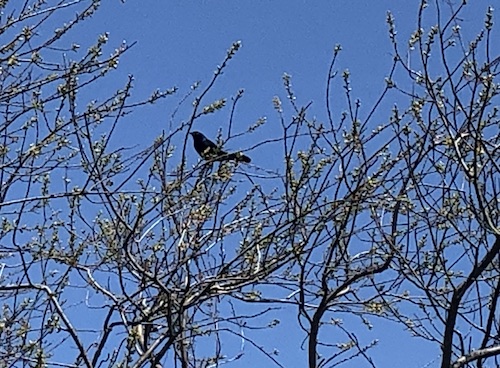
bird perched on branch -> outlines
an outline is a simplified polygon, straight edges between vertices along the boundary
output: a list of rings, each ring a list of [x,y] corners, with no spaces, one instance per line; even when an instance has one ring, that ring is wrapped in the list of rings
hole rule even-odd
[[[213,142],[207,138],[201,133],[197,131],[189,133],[192,135],[195,149],[202,158],[208,161],[220,161],[233,160],[239,162],[251,163],[251,159],[247,156],[240,152],[228,153],[223,150]]]

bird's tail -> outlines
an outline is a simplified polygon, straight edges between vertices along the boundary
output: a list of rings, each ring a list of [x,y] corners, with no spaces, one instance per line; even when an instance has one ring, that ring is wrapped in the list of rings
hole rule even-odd
[[[247,156],[240,152],[234,152],[236,153],[231,153],[227,155],[227,159],[230,160],[234,160],[238,162],[242,162],[249,163],[251,162],[251,159]]]

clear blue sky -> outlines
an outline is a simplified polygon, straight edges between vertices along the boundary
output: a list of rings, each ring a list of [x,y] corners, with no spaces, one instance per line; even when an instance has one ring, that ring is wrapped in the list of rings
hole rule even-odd
[[[392,48],[387,35],[386,14],[389,9],[395,16],[400,43],[404,47],[409,36],[415,29],[418,0],[334,1],[330,0],[300,1],[172,1],[150,0],[145,1],[106,1],[94,18],[83,26],[79,42],[95,40],[95,35],[107,30],[110,34],[110,45],[115,46],[124,40],[128,43],[138,42],[121,60],[119,71],[114,75],[122,84],[129,73],[135,77],[135,96],[145,96],[154,88],[164,89],[174,86],[179,87],[179,96],[184,94],[195,81],[208,82],[216,66],[222,61],[226,51],[234,41],[241,40],[243,46],[232,61],[224,76],[210,95],[213,99],[234,96],[240,87],[245,89],[245,95],[237,110],[235,131],[242,131],[261,116],[268,117],[268,127],[254,134],[256,140],[272,136],[273,125],[277,127],[277,117],[272,107],[272,98],[276,95],[285,98],[281,78],[284,72],[292,75],[292,82],[300,104],[313,103],[309,111],[320,119],[325,119],[324,96],[327,71],[334,45],[341,44],[343,49],[337,70],[350,69],[354,96],[362,101],[362,112],[368,112],[385,86],[384,77],[388,74],[392,59]],[[130,116],[132,121],[125,137],[136,139],[136,132],[150,141],[165,128],[178,98],[172,98],[152,109],[140,110],[139,114]],[[216,114],[207,116],[195,124],[195,128],[214,138],[218,129],[226,127],[229,115],[229,108]],[[475,32],[481,28],[488,2],[481,0],[467,8],[467,17],[461,25]],[[345,107],[345,100],[341,88],[334,90],[338,97],[331,101],[338,117]],[[269,152],[264,148],[259,152],[250,152],[257,165],[264,164],[259,158],[260,152],[266,161]],[[238,148],[246,148],[252,142],[241,142]],[[434,24],[436,20],[426,19],[427,24]]]
[[[188,91],[191,84],[196,81],[208,82],[215,68],[222,60],[232,41],[241,40],[243,46],[210,96],[214,98],[233,96],[239,88],[245,88],[245,95],[237,111],[235,128],[239,132],[263,115],[269,119],[269,128],[261,132],[266,138],[277,121],[272,105],[273,96],[285,97],[281,79],[284,72],[292,75],[292,81],[300,104],[314,101],[310,111],[324,119],[324,95],[327,72],[335,44],[342,44],[343,50],[339,65],[340,69],[348,68],[352,74],[353,88],[368,109],[384,87],[384,80],[391,64],[391,46],[387,39],[386,12],[390,8],[397,17],[401,35],[410,34],[414,23],[415,1],[405,1],[403,6],[400,1],[314,1],[203,1],[169,2],[149,0],[147,2],[129,1],[123,5],[116,1],[105,2],[93,21],[84,26],[87,36],[95,35],[105,30],[110,32],[110,45],[118,45],[123,39],[128,43],[138,41],[137,45],[122,59],[118,73],[124,81],[127,74],[135,75],[136,96],[143,96],[155,88],[180,87],[179,96]],[[141,111],[140,116],[134,116],[130,128],[131,132],[137,129],[151,140],[165,128],[177,99],[173,98],[158,106],[158,110]],[[229,115],[229,108],[219,113],[205,117],[194,127],[213,137],[219,128],[224,129]],[[336,104],[340,115],[344,97],[339,94],[342,104]],[[251,153],[259,165],[259,152]]]
[[[341,0],[249,1],[222,0],[206,1],[129,0],[125,3],[106,0],[98,13],[78,30],[75,41],[87,47],[102,31],[110,32],[110,46],[118,46],[122,41],[138,43],[121,59],[119,68],[110,79],[110,89],[123,84],[130,73],[135,77],[134,95],[137,99],[148,95],[152,90],[179,87],[179,96],[183,95],[194,81],[208,82],[233,41],[241,40],[242,47],[210,96],[214,99],[233,96],[242,87],[246,92],[236,113],[234,131],[241,132],[260,117],[267,116],[267,126],[248,138],[238,138],[231,142],[233,149],[248,148],[262,139],[279,135],[279,122],[271,104],[274,95],[285,98],[281,76],[285,72],[293,76],[292,82],[300,105],[312,101],[311,113],[321,119],[325,118],[324,96],[327,72],[334,45],[341,44],[343,49],[337,70],[348,68],[351,72],[353,94],[362,101],[362,113],[369,111],[383,89],[392,61],[392,47],[388,39],[386,17],[388,9],[394,14],[401,46],[405,46],[409,36],[415,29],[418,0],[367,0],[361,1]],[[379,367],[414,367],[435,366],[438,346],[417,343],[397,325],[372,319],[375,329],[369,332],[361,328],[356,333],[364,342],[377,338],[380,346],[371,353]],[[127,129],[119,133],[122,145],[148,146],[165,129],[179,98],[173,97],[127,116]],[[300,349],[301,337],[296,327],[296,310],[290,309],[280,316],[283,324],[262,336],[261,344],[279,349],[278,360],[286,367],[305,366],[306,352]],[[214,138],[219,128],[225,133],[230,110],[226,109],[195,122],[195,128]],[[470,35],[480,30],[486,9],[491,2],[476,0],[468,9],[462,25]],[[268,147],[249,152],[255,165],[269,169],[281,167],[282,158],[274,156]],[[271,366],[270,362],[247,343],[245,355],[253,358],[230,366],[246,367]],[[337,88],[338,99],[332,102],[338,118],[345,107],[341,90]],[[188,162],[193,165],[199,158],[191,151]],[[95,90],[95,96],[112,92]],[[329,336],[322,334],[322,338],[328,342]]]

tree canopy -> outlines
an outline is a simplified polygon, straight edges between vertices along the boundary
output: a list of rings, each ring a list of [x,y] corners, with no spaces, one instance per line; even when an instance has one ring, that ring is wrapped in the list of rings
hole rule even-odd
[[[301,349],[310,368],[345,366],[378,366],[372,355],[379,341],[366,339],[363,332],[373,329],[373,320],[387,320],[411,339],[428,341],[440,351],[434,362],[440,368],[497,366],[500,358],[500,231],[499,220],[500,182],[499,88],[500,58],[493,32],[493,8],[487,9],[482,29],[471,39],[464,35],[462,19],[471,5],[464,1],[444,10],[442,0],[422,1],[415,15],[415,31],[409,39],[399,39],[397,16],[387,13],[388,41],[392,46],[392,66],[385,78],[385,88],[367,112],[361,110],[347,70],[338,69],[343,47],[335,45],[324,89],[324,101],[313,101],[325,111],[324,118],[310,114],[311,100],[293,88],[291,75],[283,74],[283,85],[272,102],[276,115],[258,120],[240,133],[232,126],[244,91],[213,100],[209,94],[238,53],[242,43],[235,41],[208,80],[196,83],[183,95],[177,87],[153,91],[145,97],[135,95],[132,75],[117,89],[106,82],[134,44],[119,44],[110,55],[106,30],[85,50],[79,46],[77,27],[99,10],[99,1],[76,0],[52,2],[25,0],[24,5],[0,2],[0,190],[0,367],[190,367],[251,366],[256,353],[266,358],[269,367],[284,367],[278,352],[258,339],[274,328],[299,330],[303,340],[289,346],[291,350]],[[281,136],[263,141],[248,139],[244,154],[273,143],[277,151],[272,170],[253,162],[199,160],[189,135],[198,119],[229,110],[229,122],[219,137],[210,137],[220,147],[267,128],[270,118],[278,123]],[[166,99],[172,101],[168,127],[151,143],[127,147],[115,138],[126,116]]]

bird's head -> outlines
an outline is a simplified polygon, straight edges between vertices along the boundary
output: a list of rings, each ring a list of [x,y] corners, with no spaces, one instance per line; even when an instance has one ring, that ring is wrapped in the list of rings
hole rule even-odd
[[[194,131],[190,133],[191,136],[192,134],[193,138],[201,137],[199,138],[203,137],[203,134],[197,131]]]

